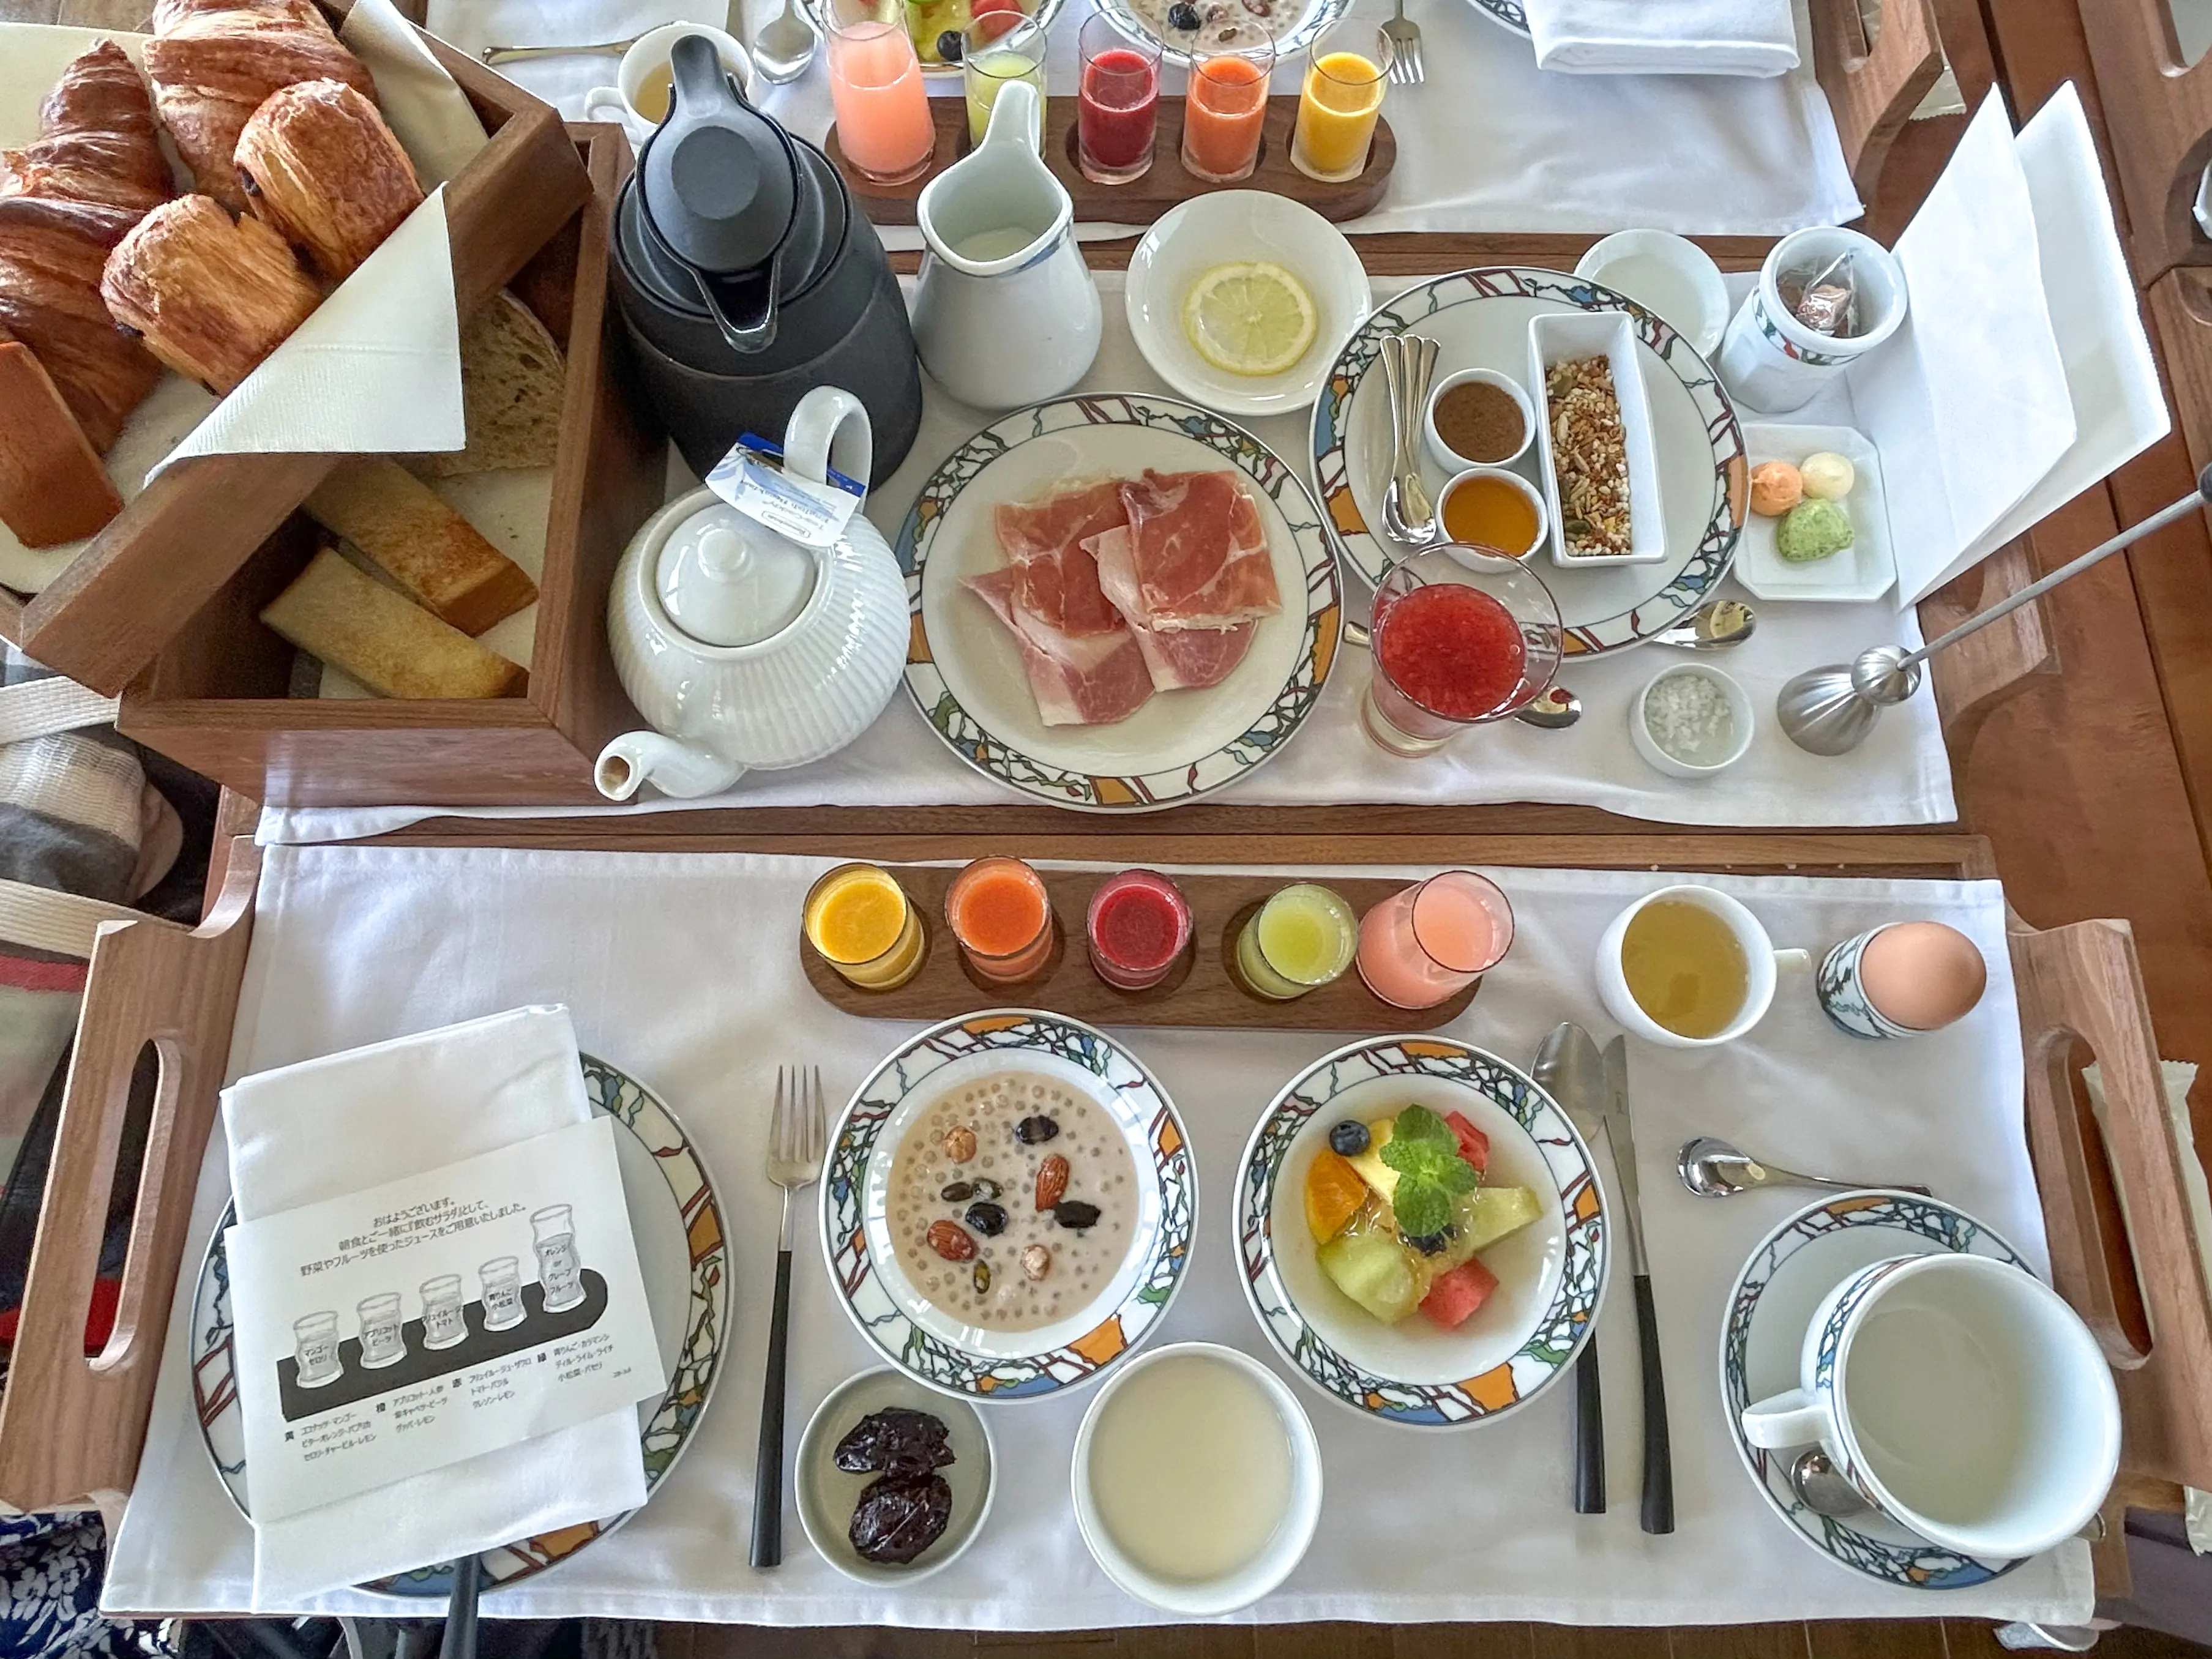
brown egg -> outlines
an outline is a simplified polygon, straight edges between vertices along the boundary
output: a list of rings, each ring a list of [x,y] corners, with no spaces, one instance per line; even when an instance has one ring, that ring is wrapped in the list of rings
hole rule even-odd
[[[1987,967],[1979,948],[1962,933],[1941,923],[1922,921],[1900,923],[1883,928],[1866,947],[1859,965],[1860,980],[1868,1000],[1878,1012],[1898,1024],[1919,1031],[1935,1030],[1962,1018],[1978,1004],[1987,985]]]

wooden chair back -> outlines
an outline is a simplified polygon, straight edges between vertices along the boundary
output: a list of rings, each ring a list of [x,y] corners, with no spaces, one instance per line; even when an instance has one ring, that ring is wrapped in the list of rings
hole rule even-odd
[[[2212,53],[2192,66],[2184,63],[2167,0],[2100,0],[2083,12],[2092,25],[2084,31],[2101,102],[2112,168],[2118,175],[2130,230],[2130,256],[2139,282],[2146,285],[2179,264],[2212,264],[2212,246],[2196,225],[2191,211],[2208,161],[2212,161]]]
[[[1871,39],[1856,0],[1813,0],[1811,13],[1816,74],[1828,99],[1851,177],[1863,201],[1872,203],[1892,143],[1942,74],[1945,61],[1931,0],[1883,0]]]

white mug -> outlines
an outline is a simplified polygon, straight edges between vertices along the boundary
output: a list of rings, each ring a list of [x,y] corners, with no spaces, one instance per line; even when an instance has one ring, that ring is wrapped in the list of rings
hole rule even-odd
[[[1907,312],[1907,292],[1903,270],[1889,250],[1860,233],[1839,228],[1814,227],[1785,235],[1770,252],[1755,284],[1729,322],[1713,364],[1733,399],[1762,411],[1785,412],[1800,409],[1850,362],[1879,347],[1894,333]],[[1839,337],[1819,334],[1799,322],[1784,304],[1777,283],[1781,274],[1814,271],[1846,252],[1853,256],[1852,272],[1863,325],[1855,336]]]
[[[2075,1534],[2097,1514],[2117,1471],[2121,1427],[2116,1390],[2107,1363],[2088,1328],[2061,1297],[2023,1268],[1986,1257],[1942,1252],[1881,1260],[1845,1279],[1814,1310],[1801,1353],[1801,1387],[1744,1408],[1742,1429],[1752,1444],[1773,1451],[1816,1443],[1869,1502],[1929,1542],[1981,1560],[2007,1560],[2034,1555]]]
[[[666,114],[672,100],[671,58],[676,41],[692,33],[712,40],[725,70],[737,77],[739,88],[750,102],[753,94],[753,75],[749,56],[742,44],[723,30],[704,24],[678,22],[659,26],[638,37],[619,61],[616,85],[595,87],[584,94],[583,112],[586,120],[614,122],[623,126],[634,148],[641,148]],[[653,113],[640,106],[640,96],[647,93],[649,82],[661,88]]]
[[[1607,928],[1597,950],[1596,978],[1601,1001],[1615,1019],[1629,1031],[1661,1045],[1689,1048],[1715,1047],[1738,1038],[1759,1023],[1772,1002],[1780,969],[1809,969],[1809,953],[1797,949],[1778,950],[1757,918],[1741,902],[1716,890],[1696,884],[1676,884],[1656,890],[1628,906]],[[1629,924],[1645,907],[1662,898],[1695,903],[1725,921],[1743,951],[1748,972],[1746,995],[1737,1014],[1721,1032],[1708,1037],[1686,1036],[1662,1025],[1644,1011],[1630,989],[1623,967],[1622,946]]]

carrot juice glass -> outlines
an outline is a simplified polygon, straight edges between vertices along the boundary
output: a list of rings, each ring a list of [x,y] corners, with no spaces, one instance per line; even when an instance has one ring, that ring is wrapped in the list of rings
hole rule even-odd
[[[1213,183],[1234,183],[1248,178],[1255,169],[1265,121],[1274,53],[1272,45],[1263,41],[1233,51],[1192,59],[1187,88],[1181,158],[1184,167],[1192,176]]]
[[[927,951],[921,918],[893,875],[876,866],[848,862],[818,878],[806,896],[802,912],[804,933],[811,947],[848,981],[862,989],[890,990],[905,984],[922,965]]]
[[[1355,179],[1364,170],[1395,53],[1388,38],[1377,33],[1364,51],[1355,43],[1358,37],[1340,25],[1319,35],[1310,48],[1307,71],[1302,85],[1291,147],[1291,163],[1310,177],[1329,183]]]
[[[1367,988],[1383,1001],[1407,1009],[1431,1008],[1467,988],[1504,957],[1513,938],[1513,916],[1509,901],[1495,884],[1470,871],[1449,871],[1413,884],[1371,908],[1360,923],[1356,966]]]
[[[945,898],[945,918],[974,975],[992,983],[1012,983],[1033,977],[1045,967],[1056,941],[1056,925],[1047,890],[1038,873],[1024,860],[993,856],[971,862],[951,884]]]
[[[929,167],[936,142],[921,67],[897,5],[886,0],[836,0],[830,9],[827,52],[830,88],[840,146],[848,161],[868,179],[881,184],[905,183],[919,177]]]

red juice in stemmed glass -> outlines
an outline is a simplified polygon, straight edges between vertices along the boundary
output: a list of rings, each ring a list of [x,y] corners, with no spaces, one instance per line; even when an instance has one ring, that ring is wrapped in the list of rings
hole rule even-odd
[[[1122,37],[1104,15],[1094,14],[1085,24],[1079,36],[1081,64],[1078,93],[1079,162],[1086,179],[1109,185],[1129,182],[1143,175],[1151,167],[1155,141],[1159,88],[1160,48],[1156,41],[1132,42]]]
[[[1431,752],[1468,726],[1502,718],[1525,706],[1550,685],[1565,644],[1557,606],[1542,581],[1516,560],[1485,548],[1455,544],[1429,550],[1394,564],[1377,588],[1370,639],[1375,667],[1362,708],[1363,730],[1388,752],[1410,758]]]

